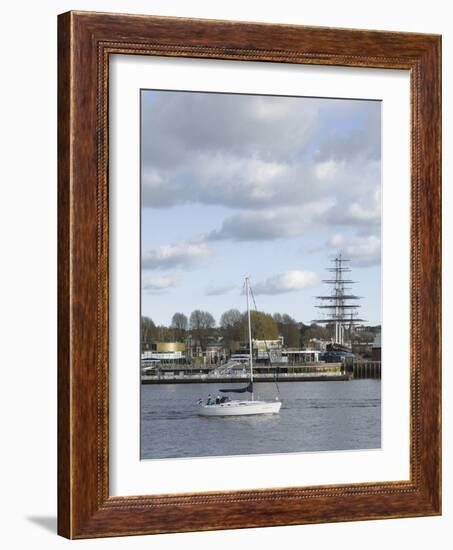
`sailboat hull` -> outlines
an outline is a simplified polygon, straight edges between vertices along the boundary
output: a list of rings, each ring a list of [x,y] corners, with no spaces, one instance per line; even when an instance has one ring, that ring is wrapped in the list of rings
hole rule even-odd
[[[209,405],[200,405],[199,415],[206,416],[244,416],[270,414],[278,414],[281,407],[281,402],[276,400],[277,401],[231,401],[219,404]]]

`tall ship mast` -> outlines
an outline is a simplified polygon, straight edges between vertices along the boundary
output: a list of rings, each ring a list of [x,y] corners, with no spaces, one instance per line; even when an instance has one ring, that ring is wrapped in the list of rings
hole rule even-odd
[[[321,310],[324,315],[323,319],[312,320],[315,323],[334,326],[334,344],[341,346],[345,346],[345,335],[346,327],[349,327],[349,337],[352,332],[353,328],[356,324],[365,320],[358,318],[358,310],[361,305],[357,302],[362,298],[351,292],[351,286],[357,282],[347,278],[349,273],[352,271],[348,264],[351,260],[343,258],[341,252],[332,261],[335,266],[326,268],[332,274],[332,278],[323,280],[324,283],[332,287],[330,294],[315,296],[319,303],[316,307]]]

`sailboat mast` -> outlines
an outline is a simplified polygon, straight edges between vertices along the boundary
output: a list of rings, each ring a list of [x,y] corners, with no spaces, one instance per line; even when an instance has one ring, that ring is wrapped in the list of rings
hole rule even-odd
[[[250,380],[253,385],[253,352],[252,343],[251,320],[251,316],[249,299],[250,285],[248,276],[245,280],[246,288],[247,308],[248,322],[249,344],[249,356],[250,376]],[[252,391],[252,401],[254,396]]]

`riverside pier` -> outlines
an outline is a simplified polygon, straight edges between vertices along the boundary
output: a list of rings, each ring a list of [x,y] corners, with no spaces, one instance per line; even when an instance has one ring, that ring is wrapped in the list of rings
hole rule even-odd
[[[353,379],[364,379],[362,378],[381,379],[381,361],[355,360],[352,364],[350,368],[346,367],[346,371],[351,375]]]
[[[224,365],[218,368],[201,368],[196,366],[192,367],[188,365],[166,365],[141,374],[143,384],[190,383],[213,383],[242,382],[248,379],[248,375],[242,365],[232,365]],[[259,382],[275,382],[328,381],[342,381],[349,380],[353,374],[345,370],[344,362],[328,363],[321,362],[301,365],[283,365],[279,366],[273,365],[260,365],[254,368],[254,381]]]

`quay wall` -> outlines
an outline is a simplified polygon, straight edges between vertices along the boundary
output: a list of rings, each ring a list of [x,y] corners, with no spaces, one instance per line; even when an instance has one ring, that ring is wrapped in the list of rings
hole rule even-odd
[[[190,375],[169,377],[165,376],[160,377],[143,375],[141,379],[142,384],[162,384],[177,383],[181,384],[200,383],[246,383],[249,378],[232,376],[224,376],[218,377],[203,375]],[[302,374],[282,375],[277,378],[275,376],[265,375],[254,376],[254,382],[273,382],[275,381],[279,383],[296,382],[329,381],[346,381],[351,378],[351,374],[310,374]]]
[[[346,365],[346,371],[350,374],[353,379],[381,379],[381,361],[354,360],[351,365]]]
[[[342,381],[350,379],[352,374],[345,372],[343,363],[323,363],[299,365],[286,365],[282,368],[277,366],[259,366],[254,372],[254,382],[272,382],[329,381]],[[249,379],[246,372],[218,372],[214,369],[210,371],[205,369],[189,368],[176,365],[172,368],[168,366],[151,373],[142,373],[141,381],[145,384],[190,383],[243,383]]]
[[[354,379],[381,379],[381,361],[355,360],[345,363],[321,363],[306,365],[286,365],[284,370],[277,366],[259,367],[259,372],[254,372],[254,381],[259,382],[270,382],[274,381],[283,382],[318,381],[342,381]],[[141,380],[143,384],[194,383],[239,383],[249,380],[246,373],[236,373],[216,372],[185,365],[168,365],[154,373],[142,373]]]

